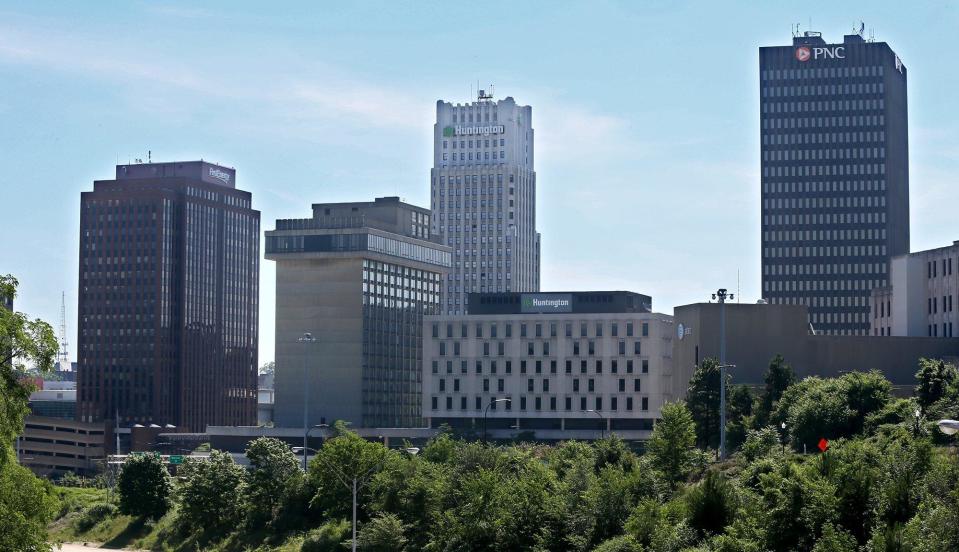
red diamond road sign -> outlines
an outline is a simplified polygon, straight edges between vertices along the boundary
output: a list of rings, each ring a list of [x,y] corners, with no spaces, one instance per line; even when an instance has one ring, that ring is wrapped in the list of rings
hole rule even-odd
[[[819,441],[818,446],[818,448],[823,452],[825,452],[829,447],[829,442],[824,438],[823,438]]]

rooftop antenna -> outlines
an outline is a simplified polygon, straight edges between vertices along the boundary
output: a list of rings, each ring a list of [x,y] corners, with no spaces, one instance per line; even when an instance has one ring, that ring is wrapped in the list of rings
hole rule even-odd
[[[150,150],[148,150],[148,163],[152,163],[152,151]]]
[[[62,295],[60,314],[59,338],[60,350],[58,354],[58,360],[61,370],[65,369],[69,364],[68,344],[66,338],[66,325],[65,302],[65,290]]]

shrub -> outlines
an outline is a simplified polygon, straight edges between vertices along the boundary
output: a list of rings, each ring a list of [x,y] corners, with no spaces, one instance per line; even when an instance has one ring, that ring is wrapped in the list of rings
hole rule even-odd
[[[117,513],[118,509],[113,503],[100,503],[92,506],[87,509],[78,517],[74,523],[76,530],[81,533],[88,531],[105,519],[111,517]]]
[[[301,552],[340,552],[343,550],[342,543],[350,538],[351,528],[351,524],[345,520],[329,521],[318,528],[309,532],[306,536],[301,547]]]
[[[629,535],[622,535],[605,541],[592,550],[595,552],[643,552],[643,548],[639,542],[633,537]]]

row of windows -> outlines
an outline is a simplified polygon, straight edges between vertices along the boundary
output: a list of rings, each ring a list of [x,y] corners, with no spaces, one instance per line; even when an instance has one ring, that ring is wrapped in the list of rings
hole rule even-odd
[[[452,141],[451,148],[456,150],[458,145],[460,149],[470,148],[474,148],[474,140],[451,140],[453,141],[443,140],[442,145],[442,149],[448,149],[448,143]],[[475,143],[476,147],[491,147],[491,140],[487,139],[481,140],[476,138]],[[505,147],[505,138],[498,138],[498,147]],[[497,140],[495,137],[492,141],[492,147],[497,147]]]
[[[881,65],[853,66],[844,65],[839,67],[824,66],[780,69],[766,69],[761,71],[761,80],[805,80],[817,78],[846,78],[879,77],[883,76],[885,68]]]
[[[762,202],[763,209],[822,209],[826,208],[833,209],[841,208],[846,209],[857,209],[873,207],[886,207],[885,196],[879,193],[863,195],[832,195],[793,197],[777,197],[779,194],[767,193]],[[875,213],[883,212],[877,209]]]
[[[881,130],[855,130],[840,132],[817,132],[761,133],[762,146],[786,146],[851,143],[860,144],[868,142],[874,142],[881,143],[885,141],[885,132]]]
[[[763,276],[794,276],[798,275],[807,276],[826,276],[822,279],[829,279],[832,275],[843,274],[849,274],[849,263],[835,264],[763,264]],[[871,273],[884,273],[886,270],[886,263],[870,263],[864,265],[860,264],[854,272]]]
[[[634,337],[634,322],[626,322],[621,326],[621,322],[607,322],[602,321],[593,323],[583,322],[578,323],[578,337],[602,337],[608,326],[610,336],[615,337],[619,336],[620,328],[624,328],[626,337]],[[558,337],[559,322],[519,323],[519,337],[545,337],[547,330],[549,337]],[[500,328],[500,323],[494,322],[477,322],[473,324],[475,338],[483,338],[487,332],[490,338],[497,338]],[[469,328],[471,324],[465,323],[459,323],[459,337],[464,338],[469,337]],[[574,322],[564,322],[563,327],[565,337],[573,337]],[[507,322],[502,325],[505,337],[513,337],[513,323]],[[445,328],[445,337],[453,339],[455,323],[446,323]],[[433,322],[432,327],[432,335],[435,339],[440,337],[441,323]],[[649,326],[647,321],[640,324],[642,337],[647,337],[649,333]]]
[[[761,98],[777,98],[809,96],[815,98],[821,98],[825,96],[876,94],[884,94],[884,83],[878,80],[873,82],[830,84],[802,84],[790,86],[767,86],[761,87]]]
[[[762,162],[784,162],[830,160],[865,159],[884,159],[886,155],[885,147],[858,147],[854,148],[816,149],[764,149],[762,153]]]
[[[505,151],[494,151],[490,152],[482,152],[482,158],[480,152],[476,152],[475,157],[477,161],[482,160],[489,161],[492,153],[492,160],[505,159]],[[474,152],[462,153],[459,153],[459,161],[474,160]],[[455,161],[457,160],[457,153],[447,154],[445,151],[442,155],[442,160],[446,161],[450,160]],[[449,157],[451,155],[451,160]]]
[[[794,165],[778,166],[770,166],[764,165],[762,169],[763,178],[794,177],[835,176],[874,175],[885,175],[885,164],[867,163],[869,164],[853,164],[807,165],[798,166]]]
[[[772,281],[767,279],[763,281],[764,292],[768,292],[835,291],[860,291],[867,292],[883,284],[884,280],[872,279],[856,279],[848,277],[848,273],[842,273],[830,279],[820,280],[810,280]]]
[[[884,98],[873,99],[829,100],[807,101],[765,101],[761,103],[761,113],[765,114],[778,113],[799,113],[841,111],[843,112],[884,109],[885,105]]]
[[[854,250],[853,247],[864,247],[862,246],[828,246],[824,247],[763,247],[763,259],[781,258],[834,257],[847,257],[853,255],[854,251],[858,252],[858,257],[867,255],[866,250]],[[859,240],[865,239],[864,234],[857,230],[855,234],[840,231],[842,237],[836,239],[850,240],[854,239]],[[886,245],[878,246],[878,256],[886,256]],[[884,228],[881,232],[881,238],[885,239],[886,232]]]
[[[544,410],[543,398],[548,399],[548,410],[557,411],[557,396],[545,397],[535,396],[532,401],[532,410]],[[496,402],[484,403],[484,397],[476,396],[474,400],[474,406],[473,410],[480,411],[484,410],[486,405],[490,404],[490,410],[496,410]],[[592,409],[598,411],[603,411],[604,407],[603,397],[594,397]],[[609,411],[619,411],[619,397],[610,397],[609,404]],[[519,411],[528,410],[528,397],[522,394],[519,398]],[[572,397],[564,397],[564,410],[572,412],[574,402]],[[584,411],[589,407],[588,397],[579,397],[579,410]],[[459,410],[468,410],[468,396],[459,397]],[[445,401],[445,410],[454,410],[454,397],[446,396]],[[649,397],[641,397],[640,410],[649,411]],[[625,397],[625,411],[633,411],[633,397]],[[439,397],[431,396],[431,410],[439,410]],[[503,402],[505,411],[512,410],[512,397],[504,397],[510,400]]]
[[[953,337],[953,322],[942,323],[942,337]],[[932,324],[928,326],[928,337],[939,337],[939,326],[936,324]]]
[[[540,343],[540,353],[536,352],[535,342],[527,342],[527,356],[533,356],[540,354],[546,356],[550,355],[550,341],[544,341]],[[451,343],[452,356],[460,356],[461,352],[461,344],[458,340]],[[594,341],[591,340],[586,343],[586,350],[585,354],[591,356],[595,355],[596,347]],[[572,342],[572,352],[573,356],[580,356],[582,353],[579,340]],[[497,356],[505,356],[505,342],[495,342]],[[447,342],[441,341],[439,344],[439,356],[447,356],[448,346]],[[632,352],[636,355],[641,355],[641,342],[637,340],[633,342]],[[627,346],[625,340],[620,340],[618,350],[620,355],[626,355]],[[491,342],[483,342],[483,356],[490,356],[491,346]]]
[[[937,314],[940,310],[940,301],[935,297],[927,297],[927,314]],[[941,297],[941,312],[953,312],[953,297],[951,295]]]
[[[927,278],[933,278],[938,277],[939,273],[938,265],[937,261],[927,261]],[[941,260],[941,275],[943,276],[952,275],[953,270],[952,269],[953,264],[951,258]]]
[[[477,359],[474,364],[476,374],[483,374],[485,370],[490,374],[498,374],[498,364],[496,360],[485,362]],[[544,360],[537,360],[532,362],[534,373],[539,374],[544,373]],[[610,372],[614,374],[619,373],[620,359],[612,359],[609,364]],[[630,374],[634,373],[634,359],[626,359],[625,364],[625,373]],[[519,374],[528,374],[529,363],[522,359],[519,363]],[[641,373],[645,374],[649,372],[649,359],[640,359]],[[565,360],[565,374],[573,374],[574,360]],[[580,360],[579,365],[579,373],[584,374],[588,373],[588,364],[587,360]],[[603,360],[596,360],[594,364],[595,374],[603,374]],[[549,373],[557,374],[558,360],[549,360]],[[512,361],[507,359],[504,363],[504,374],[512,374]],[[440,360],[432,360],[432,374],[439,374]],[[464,360],[460,362],[460,374],[468,374],[468,362]],[[454,361],[447,360],[445,366],[447,374],[453,374]]]
[[[547,394],[550,390],[550,379],[545,378],[540,381],[540,391]],[[447,392],[447,380],[440,377],[437,381],[438,392],[443,393]],[[592,377],[586,380],[586,390],[591,393],[595,392],[596,388],[595,381]],[[578,394],[581,390],[581,380],[575,377],[572,381],[572,391]],[[497,392],[505,392],[506,380],[500,377],[496,382]],[[627,388],[627,380],[623,378],[618,378],[618,392],[626,392]],[[452,378],[452,392],[457,393],[461,391],[460,379]],[[487,377],[482,380],[483,392],[487,393],[491,391],[491,380]],[[528,392],[535,392],[536,382],[533,378],[528,378],[526,387]],[[641,392],[641,380],[637,378],[633,378],[633,392]]]

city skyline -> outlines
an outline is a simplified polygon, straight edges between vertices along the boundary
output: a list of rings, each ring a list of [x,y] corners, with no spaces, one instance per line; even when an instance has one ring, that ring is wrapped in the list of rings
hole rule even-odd
[[[365,18],[337,12],[277,16],[244,5],[229,13],[170,4],[124,7],[0,9],[0,80],[7,84],[0,111],[8,123],[0,131],[0,150],[5,152],[3,233],[19,237],[0,244],[0,273],[12,273],[22,281],[16,308],[54,322],[58,319],[61,289],[67,292],[68,341],[75,361],[79,192],[93,180],[109,176],[113,163],[151,156],[158,161],[205,158],[234,166],[265,221],[306,216],[305,204],[398,195],[417,205],[428,205],[434,101],[467,101],[477,78],[496,85],[497,99],[509,96],[536,109],[538,202],[537,230],[544,234],[541,289],[636,289],[657,297],[654,310],[669,313],[674,306],[704,300],[717,285],[739,290],[745,302],[759,298],[759,242],[758,47],[788,42],[790,24],[816,15],[813,27],[834,43],[862,17],[877,39],[891,43],[910,71],[911,250],[947,246],[959,233],[947,210],[934,208],[946,202],[959,165],[959,116],[949,100],[958,76],[945,72],[958,47],[941,39],[957,22],[955,6],[920,7],[903,14],[892,3],[837,10],[804,6],[804,12],[773,8],[757,15],[751,5],[643,7],[569,5],[546,14],[540,29],[513,39],[527,12],[541,11],[542,4],[516,7],[514,22],[465,8],[368,6]],[[273,359],[273,269],[264,263],[261,278],[261,363]],[[591,36],[590,56],[580,44],[563,44],[568,37]],[[427,52],[451,62],[422,68]],[[696,40],[716,32],[723,24],[723,41]],[[144,45],[145,29],[165,39]],[[461,48],[490,37],[475,54]],[[311,25],[320,27],[319,39],[306,36]],[[413,37],[426,29],[436,31],[430,38]],[[510,59],[510,49],[531,54]],[[184,38],[183,30],[209,29]],[[233,37],[248,33],[233,50]],[[202,55],[181,56],[192,47]]]

